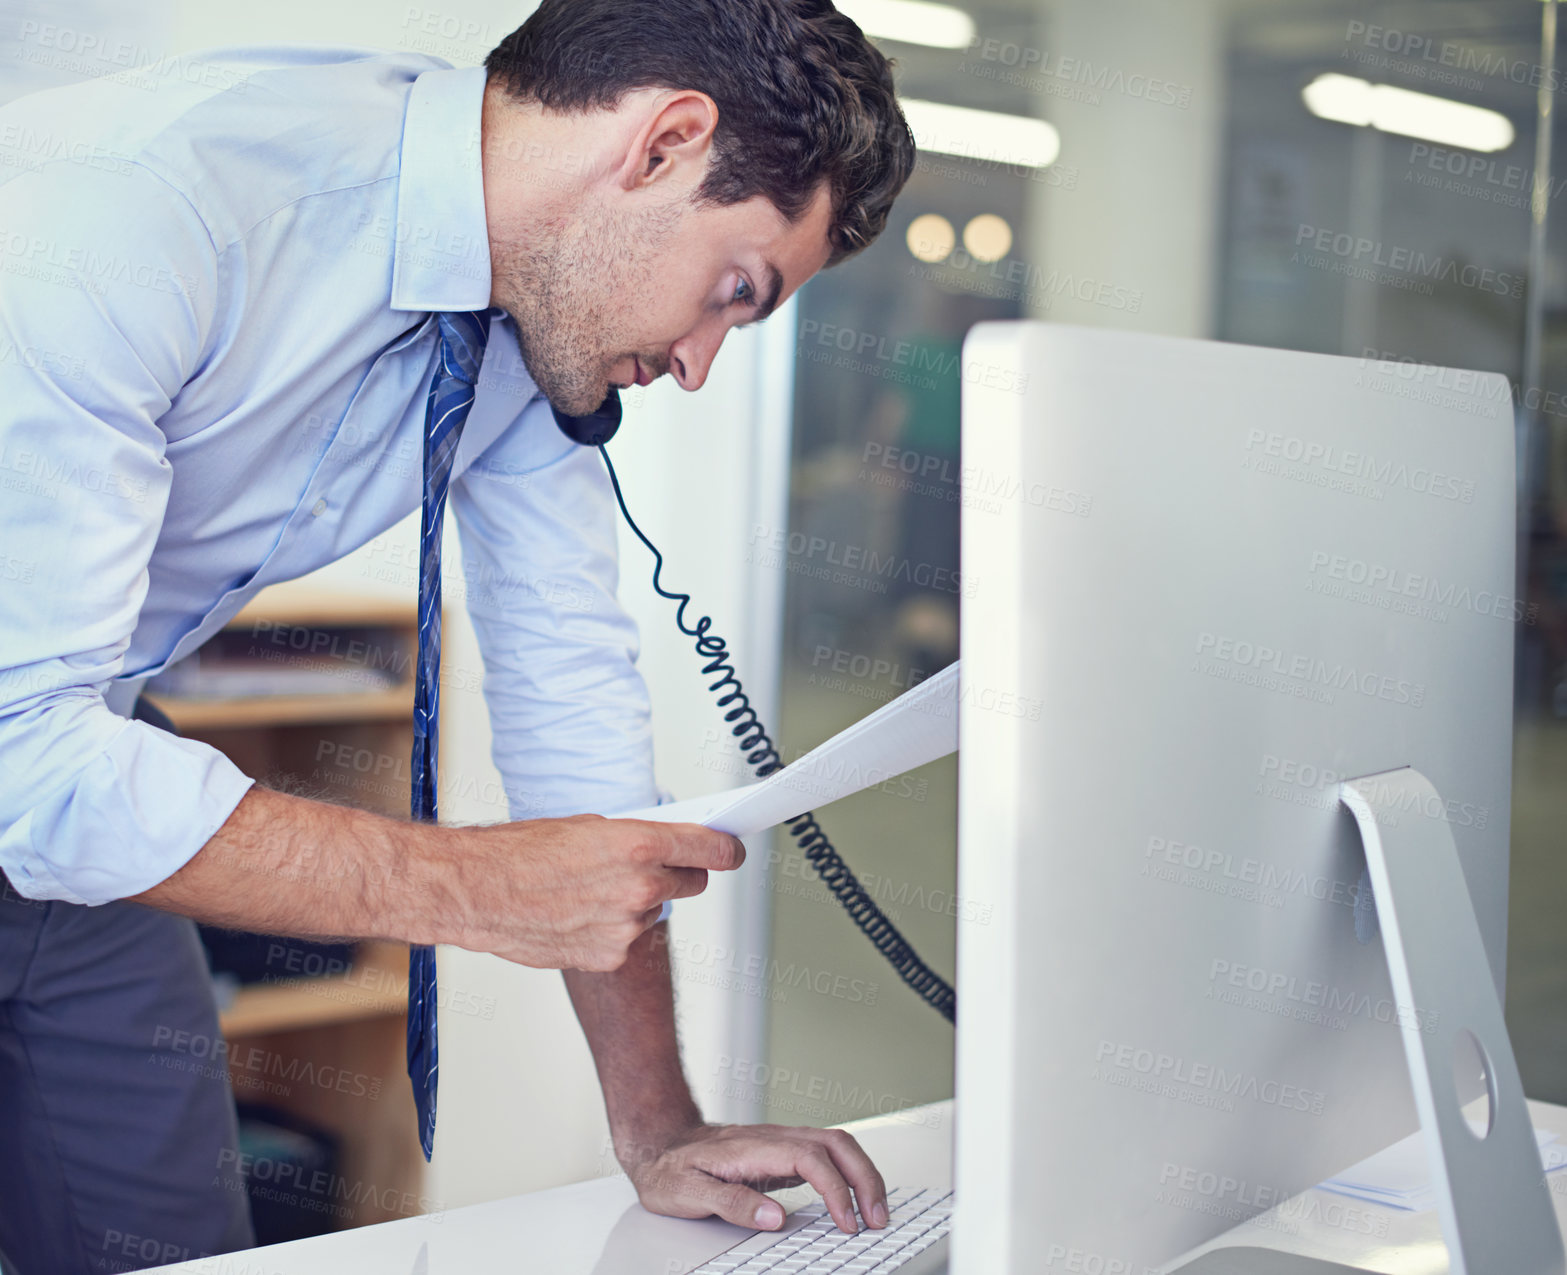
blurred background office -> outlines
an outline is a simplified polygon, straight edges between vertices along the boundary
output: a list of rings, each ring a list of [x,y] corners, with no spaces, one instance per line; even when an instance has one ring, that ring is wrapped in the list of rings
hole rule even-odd
[[[665,584],[688,591],[730,641],[747,686],[790,759],[958,657],[959,413],[963,333],[979,320],[1030,317],[1394,361],[1398,393],[1441,393],[1424,364],[1502,371],[1515,387],[1495,418],[1514,421],[1519,443],[1519,561],[1508,1021],[1529,1095],[1567,1103],[1567,257],[1567,156],[1551,167],[1552,131],[1567,85],[1554,44],[1555,3],[1526,0],[843,0],[893,58],[921,158],[884,238],[860,257],[815,279],[766,326],[732,337],[706,388],[690,397],[666,383],[628,395],[628,424],[614,446],[633,510],[668,557]],[[912,1105],[951,1094],[951,1028],[903,987],[782,835],[756,846],[743,876],[676,910],[674,941],[688,1073],[711,1117],[818,1124]],[[442,1133],[424,1196],[445,1208],[613,1170],[596,1086],[557,977],[457,951],[442,953],[442,978],[493,1012],[444,1016]],[[245,43],[327,43],[407,50],[473,65],[530,10],[502,0],[280,0],[261,6],[222,0],[5,0],[5,98],[190,50]],[[929,962],[951,976],[957,926],[986,923],[985,900],[954,900],[955,762],[950,759],[831,807],[822,820],[874,896]],[[624,536],[622,593],[639,618],[655,704],[660,782],[681,797],[738,783],[745,770],[669,606],[647,588],[647,554]],[[450,583],[443,814],[464,823],[505,817],[490,780],[487,722],[474,677],[477,655]],[[415,533],[404,527],[324,575],[335,590],[411,598],[412,572],[385,570]]]

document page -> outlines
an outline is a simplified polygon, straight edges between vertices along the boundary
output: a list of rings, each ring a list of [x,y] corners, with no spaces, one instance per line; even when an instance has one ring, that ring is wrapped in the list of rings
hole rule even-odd
[[[958,746],[958,692],[961,660],[940,671],[784,768],[753,784],[723,792],[626,813],[618,817],[667,822],[697,823],[741,837],[766,829],[954,752]]]

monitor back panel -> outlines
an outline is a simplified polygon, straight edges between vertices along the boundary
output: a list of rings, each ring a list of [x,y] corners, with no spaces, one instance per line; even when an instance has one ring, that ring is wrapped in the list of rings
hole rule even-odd
[[[953,1269],[961,1275],[1030,1271],[1144,1272],[1414,1129],[1401,1032],[1445,1030],[1418,1006],[1394,1004],[1379,936],[1359,942],[1354,918],[1363,860],[1353,820],[1336,802],[1336,780],[1414,765],[1433,782],[1445,806],[1399,817],[1446,822],[1457,844],[1498,989],[1504,976],[1513,630],[1523,611],[1514,598],[1514,445],[1507,383],[1495,374],[1422,373],[1349,359],[1033,323],[979,325],[965,347],[961,752],[957,1211]]]

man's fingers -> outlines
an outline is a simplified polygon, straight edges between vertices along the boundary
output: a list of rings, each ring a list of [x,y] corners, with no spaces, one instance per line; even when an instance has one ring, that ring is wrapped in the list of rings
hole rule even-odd
[[[763,1194],[742,1184],[715,1182],[716,1192],[707,1202],[714,1213],[726,1221],[744,1227],[761,1230],[776,1230],[782,1225],[785,1217],[784,1209],[775,1201]]]
[[[746,859],[745,848],[738,838],[695,824],[654,825],[664,834],[659,845],[658,861],[669,867],[701,868],[716,871],[727,871],[739,868]]]
[[[676,1217],[699,1218],[716,1215],[734,1224],[753,1229],[776,1230],[784,1223],[785,1211],[779,1204],[746,1184],[722,1180],[698,1169],[688,1167],[661,1179],[639,1183],[639,1194],[645,1206],[655,1211]]]
[[[708,871],[700,868],[665,868],[666,884],[665,890],[667,899],[675,899],[693,897],[700,894],[706,889],[708,882]]]
[[[815,1145],[808,1145],[797,1157],[797,1172],[820,1194],[839,1229],[852,1234],[859,1231],[849,1185],[825,1150]]]
[[[853,1188],[860,1214],[872,1227],[883,1228],[887,1223],[886,1190],[883,1178],[868,1155],[853,1136],[840,1129],[810,1131],[826,1150],[835,1165]]]
[[[718,1179],[741,1178],[754,1185],[793,1177],[804,1180],[820,1194],[839,1229],[852,1234],[858,1231],[850,1185],[821,1140],[825,1132],[810,1129],[763,1126],[743,1131],[748,1137],[713,1142],[704,1145],[697,1166]],[[867,1183],[867,1194],[872,1193],[872,1187]]]

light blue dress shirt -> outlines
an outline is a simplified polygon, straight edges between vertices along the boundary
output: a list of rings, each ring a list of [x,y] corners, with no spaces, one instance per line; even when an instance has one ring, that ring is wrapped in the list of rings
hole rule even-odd
[[[438,350],[434,311],[485,309],[492,288],[479,152],[483,69],[455,69],[432,57],[353,50],[229,50],[192,62],[24,97],[0,113],[0,866],[23,895],[96,904],[145,890],[180,868],[225,821],[252,782],[216,750],[126,718],[144,680],[199,647],[264,586],[305,574],[367,543],[420,505],[423,413]],[[450,486],[499,766],[513,817],[631,809],[655,803],[648,696],[635,666],[636,629],[616,600],[614,504],[599,456],[564,439],[522,365],[509,316],[495,322]],[[413,601],[417,570],[403,565]]]

